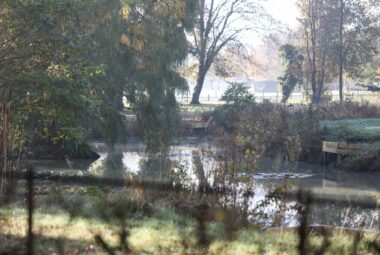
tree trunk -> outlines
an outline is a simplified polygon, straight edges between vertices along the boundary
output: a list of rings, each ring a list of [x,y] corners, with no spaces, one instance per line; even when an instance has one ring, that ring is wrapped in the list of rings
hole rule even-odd
[[[318,92],[317,75],[315,55],[313,53],[313,59],[311,69],[311,78],[312,96],[312,103],[318,103],[319,101]]]
[[[206,191],[209,187],[204,168],[201,160],[200,153],[201,152],[193,150],[192,153],[192,158],[195,169],[195,172],[199,182],[198,190],[202,192]]]
[[[340,103],[343,103],[344,98],[343,91],[343,63],[340,63],[339,68],[339,91]]]
[[[312,95],[312,103],[318,103],[318,92],[316,78],[316,71],[314,67],[312,69],[311,79]]]
[[[318,95],[317,99],[317,103],[319,103],[321,100],[322,95],[324,87],[325,77],[325,72],[326,68],[325,66],[326,60],[325,62],[326,56],[324,52],[322,56],[321,65],[319,75],[317,81],[318,88],[318,92],[317,95]]]
[[[10,118],[10,104],[8,103],[3,103],[2,106],[2,123],[1,142],[2,142],[1,146],[2,162],[1,160],[2,165],[0,167],[1,178],[0,181],[0,197],[3,197],[5,194],[9,184],[10,171],[11,171],[10,167],[10,163],[8,158],[9,150],[9,134],[10,130],[9,126]]]
[[[343,0],[340,0],[340,17],[339,36],[339,55],[340,53],[339,60],[339,93],[340,103],[343,103],[344,98],[343,95],[343,19],[344,5]]]
[[[200,94],[202,90],[206,74],[205,73],[205,72],[200,70],[198,73],[197,83],[194,89],[194,90],[191,102],[192,105],[198,105],[200,104],[199,97],[200,99]]]
[[[4,195],[7,189],[12,186],[9,186],[9,182],[11,175],[12,167],[12,163],[8,156],[12,152],[11,139],[11,118],[12,120],[11,111],[11,106],[12,90],[4,86],[1,91],[1,96],[0,100],[2,109],[1,115],[2,121],[0,129],[0,139],[1,143],[0,154],[0,160],[1,164],[0,169],[1,176],[0,185],[0,198]]]

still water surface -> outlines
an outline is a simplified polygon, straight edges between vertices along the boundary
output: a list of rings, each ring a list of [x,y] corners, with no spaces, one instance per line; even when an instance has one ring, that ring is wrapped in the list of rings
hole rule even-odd
[[[236,177],[233,182],[225,181],[225,184],[236,189],[236,194],[226,199],[226,204],[246,204],[249,211],[259,211],[266,216],[259,220],[255,218],[260,224],[267,226],[294,226],[298,223],[297,212],[293,207],[297,203],[290,199],[279,201],[272,200],[264,205],[263,202],[270,198],[266,197],[279,187],[284,187],[288,190],[309,189],[329,195],[333,197],[338,193],[347,192],[356,196],[347,198],[353,200],[348,204],[333,202],[312,205],[309,220],[311,225],[328,225],[379,230],[380,222],[379,218],[380,214],[379,209],[369,209],[356,206],[354,199],[366,197],[380,199],[380,174],[365,172],[349,172],[312,164],[279,162],[271,159],[265,159],[256,170],[249,173],[236,173]],[[226,164],[222,149],[210,143],[199,141],[195,143],[184,142],[170,148],[167,152],[156,155],[147,154],[143,145],[138,140],[128,144],[117,145],[112,148],[107,147],[104,143],[93,143],[93,147],[101,157],[93,162],[82,160],[42,161],[35,162],[39,171],[46,171],[63,174],[93,175],[111,178],[143,178],[156,181],[169,181],[178,182],[185,186],[197,188],[200,184],[214,185],[220,178],[220,173]],[[238,191],[251,190],[253,195],[247,199]]]

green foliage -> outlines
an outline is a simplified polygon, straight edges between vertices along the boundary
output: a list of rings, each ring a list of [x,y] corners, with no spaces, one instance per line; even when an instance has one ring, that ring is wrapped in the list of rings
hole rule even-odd
[[[294,161],[298,160],[299,155],[303,148],[302,144],[303,142],[301,135],[300,128],[306,128],[304,125],[308,123],[307,121],[303,122],[303,114],[294,115],[288,112],[287,108],[270,104],[265,104],[252,107],[245,112],[245,116],[238,125],[238,144],[237,142],[238,147],[246,157],[247,160],[253,161],[253,168],[258,167],[262,158],[268,156],[274,158],[274,159]],[[311,122],[309,118],[305,118],[309,120],[310,125],[306,126],[310,128]],[[311,132],[312,137],[316,135]]]
[[[379,9],[379,1],[341,0],[330,0],[326,1],[312,0],[308,1],[304,0],[298,0],[298,5],[301,12],[301,17],[300,21],[303,28],[302,35],[304,39],[303,47],[307,58],[305,69],[312,88],[313,96],[313,102],[319,102],[323,92],[325,82],[332,82],[339,78],[341,87],[340,88],[341,99],[343,99],[343,76],[347,76],[355,80],[362,80],[368,73],[368,66],[376,54],[376,46],[380,32],[380,28],[378,22],[380,13],[374,10]],[[372,74],[377,72],[372,70]]]
[[[280,47],[280,55],[283,60],[283,75],[278,78],[282,87],[282,91],[283,97],[282,101],[285,103],[296,86],[298,84],[302,84],[302,73],[303,55],[299,52],[297,48],[291,45],[287,44]]]
[[[123,109],[123,96],[127,97],[129,103],[136,114],[141,134],[147,144],[149,150],[156,152],[166,148],[179,123],[179,110],[175,97],[176,93],[187,90],[187,82],[179,74],[175,68],[187,57],[187,44],[185,32],[192,28],[196,15],[197,0],[134,1],[106,0],[83,1],[78,0],[46,1],[42,0],[24,1],[5,0],[0,3],[1,7],[0,20],[0,42],[2,46],[0,50],[0,104],[7,110],[0,119],[5,123],[0,129],[9,140],[3,138],[4,144],[11,140],[9,147],[16,151],[28,151],[33,148],[35,156],[40,155],[45,151],[54,152],[60,151],[63,155],[83,154],[88,138],[94,130],[102,134],[108,143],[124,142],[126,136],[125,121],[120,113]],[[10,132],[5,126],[11,123]]]
[[[343,55],[343,62],[345,71],[348,76],[355,79],[363,77],[363,74],[367,65],[372,61],[377,51],[376,47],[378,43],[378,39],[380,35],[380,27],[378,21],[380,17],[378,12],[372,10],[380,9],[380,5],[378,1],[371,1],[345,0],[343,8],[343,39],[342,45]],[[338,36],[332,42],[335,49],[339,49]],[[337,14],[337,4],[335,4],[333,13],[331,15]],[[337,55],[333,55],[331,57],[333,58]],[[335,58],[336,62],[339,58]]]
[[[292,109],[284,105],[276,105],[268,103],[262,104],[249,104],[242,108],[238,111],[227,104],[216,108],[212,115],[213,119],[213,128],[222,131],[221,134],[229,150],[235,150],[236,157],[232,161],[237,161],[235,169],[250,170],[259,168],[263,157],[270,157],[279,162],[283,160],[290,161],[298,161],[306,158],[310,161],[317,160],[320,152],[321,137],[318,122],[319,114],[311,108]],[[227,133],[227,136],[222,134]]]
[[[361,85],[368,88],[368,90],[373,91],[380,91],[380,43],[377,48],[377,53],[371,62],[366,65],[363,69],[363,73],[361,79],[360,78]]]
[[[62,155],[76,155],[85,154],[86,140],[94,126],[100,126],[104,129],[111,128],[109,123],[121,124],[119,111],[121,103],[121,81],[120,68],[117,68],[118,41],[121,35],[119,30],[113,28],[118,27],[119,5],[117,0],[108,1],[100,0],[89,2],[76,0],[50,1],[34,0],[36,1],[2,1],[2,12],[0,27],[2,33],[1,42],[7,46],[2,52],[5,56],[0,64],[0,82],[3,96],[1,104],[11,104],[12,129],[14,136],[12,147],[17,150],[35,150],[34,156],[43,156],[43,152],[54,153],[60,151]],[[112,128],[108,141],[114,142],[123,129]]]
[[[229,81],[230,86],[229,87],[224,93],[221,99],[221,100],[226,102],[227,104],[231,104],[235,106],[240,106],[254,103],[254,95],[249,92],[248,88],[244,83],[230,82]]]
[[[239,122],[242,112],[247,108],[255,103],[254,95],[249,92],[248,88],[243,83],[239,83],[231,82],[229,87],[224,93],[221,99],[227,103],[214,109],[213,114],[212,113],[214,124],[217,126],[223,128],[227,132],[233,132],[236,128],[236,124]]]
[[[136,1],[104,0],[86,1],[78,0],[46,1],[42,0],[24,1],[3,0],[1,4],[0,27],[1,34],[0,65],[0,84],[1,104],[7,107],[11,106],[9,113],[12,125],[12,148],[21,151],[39,147],[38,154],[44,151],[61,151],[63,155],[75,155],[78,148],[84,148],[88,138],[94,130],[101,132],[109,144],[126,140],[125,124],[120,112],[123,108],[122,96],[125,95],[137,116],[142,136],[147,143],[149,151],[158,151],[164,149],[173,135],[179,120],[178,108],[175,98],[176,92],[188,90],[186,82],[178,73],[175,67],[187,57],[187,45],[185,31],[191,29],[196,15],[196,0],[178,1]],[[0,120],[7,120],[3,115]]]
[[[143,1],[131,1],[127,7],[126,28],[122,41],[125,51],[126,66],[128,79],[125,89],[127,98],[137,116],[141,135],[150,151],[156,152],[166,148],[171,137],[175,134],[179,121],[179,109],[175,97],[176,92],[186,91],[188,87],[185,79],[181,77],[176,68],[187,56],[187,44],[185,30],[191,29],[194,19],[196,1],[192,0],[182,1],[155,1],[145,0]]]

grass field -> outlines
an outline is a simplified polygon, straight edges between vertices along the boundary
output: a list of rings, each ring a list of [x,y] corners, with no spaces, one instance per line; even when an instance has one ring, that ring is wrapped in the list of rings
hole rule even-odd
[[[163,209],[153,217],[135,217],[127,220],[128,232],[128,242],[129,252],[115,252],[115,254],[216,254],[220,255],[227,254],[280,254],[285,255],[298,254],[297,246],[299,241],[296,229],[275,229],[268,231],[261,231],[254,227],[247,226],[229,235],[223,234],[226,232],[224,226],[218,223],[208,223],[208,235],[210,242],[206,249],[197,245],[197,232],[195,228],[195,223],[168,210]],[[117,247],[119,242],[120,225],[116,222],[106,222],[99,219],[87,218],[79,218],[71,219],[67,213],[47,213],[39,210],[34,216],[35,224],[35,254],[107,254],[95,240],[94,236],[99,235],[111,247]],[[26,211],[19,209],[2,208],[0,212],[0,254],[24,254],[26,226]],[[351,254],[355,235],[351,233],[335,230],[329,230],[329,243],[324,254]],[[376,254],[371,246],[373,242],[380,242],[378,233],[362,233],[362,238],[358,245],[359,254]],[[319,233],[312,231],[307,240],[307,244],[310,251],[317,250],[321,247],[324,239]]]
[[[325,138],[332,140],[362,141],[380,141],[380,118],[375,118],[371,119],[351,119],[328,121],[320,121],[320,127],[325,133]]]

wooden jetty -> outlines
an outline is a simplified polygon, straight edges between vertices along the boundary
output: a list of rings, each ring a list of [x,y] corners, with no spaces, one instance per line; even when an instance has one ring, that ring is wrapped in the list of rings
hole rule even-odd
[[[207,127],[207,123],[203,121],[189,121],[188,124],[189,128],[192,129],[206,129]]]
[[[363,144],[359,143],[350,143],[343,141],[323,141],[322,144],[322,151],[325,153],[332,153],[337,155],[337,163],[338,167],[341,164],[342,156],[347,155],[353,155],[358,154],[362,151],[363,147]]]
[[[191,134],[207,134],[208,122],[205,121],[200,119],[184,119],[183,122],[187,130],[190,130]]]
[[[322,151],[325,152],[337,154],[348,155],[356,154],[360,153],[363,147],[363,144],[359,143],[352,143],[337,141],[339,142],[331,141],[323,141],[322,144]]]

